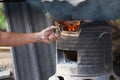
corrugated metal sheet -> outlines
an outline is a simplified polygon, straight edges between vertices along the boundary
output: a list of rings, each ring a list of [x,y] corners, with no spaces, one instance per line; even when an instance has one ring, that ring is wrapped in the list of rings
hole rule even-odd
[[[16,76],[15,74],[15,79],[18,80],[48,80],[49,76],[50,76],[54,73],[55,69],[55,45],[54,43],[48,44],[39,43],[37,44],[32,44],[21,46],[13,47],[12,51],[13,53],[14,62],[15,70]],[[43,14],[42,13],[40,9],[39,8],[39,4],[38,7],[31,6],[27,3],[7,3],[6,5],[5,3],[6,14],[7,12],[7,17],[9,24],[9,30],[13,32],[17,32],[21,33],[25,32],[26,33],[38,31],[40,31],[46,27],[47,25],[48,27],[47,19],[45,15]]]

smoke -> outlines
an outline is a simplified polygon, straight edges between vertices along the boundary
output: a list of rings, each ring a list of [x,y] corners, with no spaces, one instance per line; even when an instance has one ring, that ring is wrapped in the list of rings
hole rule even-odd
[[[45,8],[42,8],[44,12],[49,12],[51,16],[52,15],[55,19],[60,20],[68,20],[72,19],[83,20],[99,20],[114,19],[118,19],[120,16],[120,9],[119,4],[120,6],[120,0],[42,0],[41,5],[45,6],[43,7]]]

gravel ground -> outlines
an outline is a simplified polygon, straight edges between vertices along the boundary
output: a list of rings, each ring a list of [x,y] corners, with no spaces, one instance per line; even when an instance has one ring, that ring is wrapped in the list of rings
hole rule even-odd
[[[12,55],[10,51],[11,50],[0,50],[0,71],[7,70],[12,70],[13,69],[12,66],[13,64],[12,59]]]

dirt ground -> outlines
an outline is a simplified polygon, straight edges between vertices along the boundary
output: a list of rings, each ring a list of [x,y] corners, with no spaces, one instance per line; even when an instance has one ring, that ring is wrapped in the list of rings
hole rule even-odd
[[[13,63],[12,54],[9,49],[0,49],[0,71],[6,70],[10,70],[14,68],[11,67],[13,67]]]

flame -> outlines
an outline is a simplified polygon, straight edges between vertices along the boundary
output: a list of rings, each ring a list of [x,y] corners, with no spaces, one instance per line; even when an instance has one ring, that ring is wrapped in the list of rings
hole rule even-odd
[[[57,21],[61,26],[62,24],[62,29],[65,31],[70,31],[75,32],[79,30],[80,25],[80,21]]]

